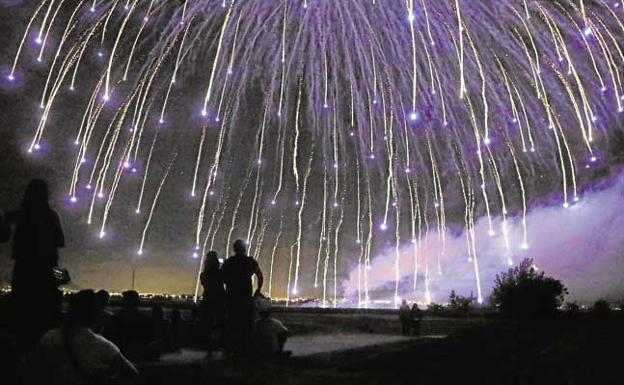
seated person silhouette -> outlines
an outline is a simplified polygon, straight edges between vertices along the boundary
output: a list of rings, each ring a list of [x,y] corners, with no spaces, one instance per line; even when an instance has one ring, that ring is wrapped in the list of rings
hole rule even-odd
[[[169,327],[170,340],[169,349],[173,351],[179,350],[183,346],[187,344],[188,326],[186,321],[183,317],[179,309],[173,309],[170,314],[169,319],[170,326]]]
[[[149,318],[145,315],[140,313],[138,308],[140,301],[138,293],[133,290],[122,292],[121,310],[116,314],[112,318],[110,331],[105,331],[105,335],[118,345],[122,352],[132,360],[152,360],[158,358],[158,352],[154,350],[150,344],[151,330],[151,324]]]
[[[115,344],[91,330],[97,320],[98,310],[95,294],[92,290],[83,290],[74,295],[70,302],[66,321],[61,328],[48,331],[40,340],[26,369],[29,383],[47,383],[68,385],[79,384],[112,383],[113,378],[130,380],[138,377],[138,372],[132,363],[127,360]]]
[[[110,324],[112,319],[114,315],[108,308],[110,297],[109,291],[102,289],[95,292],[96,304],[98,311],[98,315],[96,323],[92,329],[95,332],[102,335],[105,329],[110,328]]]
[[[288,351],[284,351],[284,346],[287,340],[288,334],[288,330],[281,321],[271,317],[271,312],[270,305],[263,305],[259,310],[260,318],[254,323],[253,338],[256,349],[257,357],[267,359],[281,358],[290,356],[292,352]]]

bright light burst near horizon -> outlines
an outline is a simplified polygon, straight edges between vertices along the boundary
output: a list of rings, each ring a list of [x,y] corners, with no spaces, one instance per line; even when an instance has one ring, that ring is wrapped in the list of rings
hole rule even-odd
[[[262,256],[272,285],[277,246],[290,248],[290,255],[278,263],[288,263],[285,296],[316,293],[325,301],[335,301],[340,293],[338,278],[347,272],[341,255],[358,266],[358,302],[367,302],[370,258],[391,245],[396,250],[394,298],[407,290],[399,278],[400,264],[412,264],[414,272],[409,288],[428,301],[430,279],[444,279],[440,255],[426,255],[420,246],[433,236],[444,245],[448,226],[463,225],[466,229],[466,262],[473,266],[476,292],[482,297],[474,224],[477,218],[488,218],[490,236],[499,236],[507,249],[500,266],[516,262],[512,258],[528,248],[526,215],[532,201],[558,190],[565,209],[581,199],[581,181],[590,181],[592,165],[607,161],[606,145],[623,116],[624,10],[620,1],[553,0],[477,1],[283,0],[279,1],[45,0],[36,6],[5,82],[17,82],[28,51],[45,67],[47,80],[41,89],[39,121],[27,150],[33,154],[44,148],[50,131],[71,137],[76,155],[68,190],[70,204],[84,203],[87,223],[97,225],[99,238],[106,238],[110,210],[119,200],[135,202],[131,214],[145,216],[137,241],[137,254],[143,256],[150,239],[150,224],[158,219],[159,193],[169,185],[182,186],[196,211],[192,257],[197,258],[208,250],[230,244],[234,237],[247,238],[253,255]],[[48,125],[56,101],[69,92],[79,92],[85,100],[72,108],[81,124],[61,129]],[[126,174],[135,175],[140,188],[135,196],[117,194]],[[180,155],[179,141],[193,141],[193,162]],[[508,234],[507,221],[521,222],[521,234]],[[414,244],[410,259],[401,259],[400,245]],[[160,173],[149,172],[154,160],[167,159]],[[94,68],[84,62],[93,51],[101,64]],[[312,266],[313,274],[302,275],[300,265]],[[173,169],[189,171],[182,179]]]

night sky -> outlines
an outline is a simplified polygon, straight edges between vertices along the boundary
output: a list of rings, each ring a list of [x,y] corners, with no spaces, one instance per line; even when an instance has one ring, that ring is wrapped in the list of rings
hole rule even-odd
[[[37,104],[33,95],[41,89],[36,86],[43,77],[40,72],[26,70],[23,77],[35,81],[22,83],[18,90],[0,88],[0,137],[0,207],[6,211],[19,207],[24,188],[31,178],[43,178],[49,182],[51,193],[51,204],[60,214],[65,232],[67,247],[61,251],[62,264],[68,268],[73,278],[71,288],[106,288],[114,290],[128,289],[131,284],[131,265],[136,266],[136,286],[138,290],[171,293],[191,293],[194,289],[193,275],[198,261],[188,259],[189,251],[182,248],[183,243],[192,244],[192,236],[182,230],[185,220],[184,211],[180,212],[178,207],[172,207],[166,222],[158,221],[154,222],[157,243],[150,247],[159,251],[148,259],[140,261],[136,260],[136,234],[141,223],[119,221],[111,233],[115,240],[104,242],[98,239],[96,229],[86,226],[84,212],[69,207],[66,194],[69,169],[58,166],[66,162],[73,162],[73,155],[64,152],[71,149],[71,140],[63,137],[53,139],[53,145],[61,151],[52,151],[45,156],[37,157],[30,156],[26,151],[29,136],[36,124],[32,116],[38,112]],[[3,0],[0,14],[1,38],[0,63],[9,63],[32,8],[21,6],[7,6]],[[70,109],[75,100],[68,99],[66,104],[57,113],[55,124],[68,127],[79,123],[80,116]],[[10,282],[11,268],[10,247],[6,244],[0,246],[2,262],[0,269],[0,280],[4,285]]]
[[[435,22],[428,32],[424,13],[415,11],[407,18],[402,7],[388,7],[381,12],[365,4],[360,11],[377,30],[379,41],[345,37],[366,35],[366,24],[349,22],[342,5],[333,8],[320,1],[306,11],[294,7],[283,14],[295,21],[282,30],[280,13],[264,3],[244,8],[205,10],[198,6],[186,11],[200,20],[190,27],[187,41],[178,20],[180,9],[173,3],[157,8],[154,17],[140,6],[121,42],[111,78],[111,95],[93,132],[72,204],[69,194],[77,150],[74,140],[98,77],[105,71],[114,33],[110,32],[103,45],[90,44],[85,51],[74,92],[62,87],[47,118],[40,151],[26,152],[40,119],[39,101],[54,49],[46,49],[43,63],[36,63],[37,48],[29,34],[13,83],[5,80],[34,6],[15,0],[0,0],[0,210],[17,209],[25,186],[31,178],[45,178],[50,184],[52,206],[60,213],[68,246],[61,251],[61,260],[73,277],[70,288],[102,288],[119,291],[130,288],[132,269],[136,269],[136,288],[142,292],[193,293],[198,263],[195,246],[198,213],[214,159],[219,160],[207,200],[200,242],[215,219],[220,223],[213,242],[221,257],[228,253],[227,240],[246,239],[249,223],[255,224],[252,245],[263,245],[253,252],[266,274],[272,269],[274,296],[323,296],[321,281],[327,279],[327,296],[344,295],[357,300],[364,268],[373,298],[392,299],[396,293],[422,301],[426,279],[434,301],[443,301],[452,288],[465,295],[476,291],[472,251],[466,251],[466,240],[473,236],[485,295],[496,273],[528,256],[540,267],[565,281],[573,299],[588,301],[599,297],[624,298],[624,203],[622,119],[614,107],[618,97],[605,87],[599,91],[581,39],[563,16],[558,20],[594,109],[592,152],[587,151],[589,141],[581,134],[565,89],[559,82],[559,69],[544,25],[533,25],[532,35],[543,53],[544,81],[554,113],[550,117],[533,94],[531,65],[507,24],[516,16],[502,8],[467,3],[464,16],[483,55],[480,62],[466,44],[467,95],[472,104],[457,101],[460,68],[447,30]],[[155,67],[159,63],[146,105],[144,133],[136,147],[137,160],[119,173],[120,180],[102,239],[98,236],[107,198],[95,199],[94,224],[86,225],[90,199],[86,181],[99,144],[111,141],[105,129]],[[422,52],[416,65],[404,51],[411,43],[407,27],[414,19],[422,36],[432,36],[426,54],[432,54],[440,79],[436,80]],[[133,137],[127,116],[120,123],[120,141],[113,145],[105,190],[108,195],[115,171]],[[529,113],[507,105],[508,94],[495,61],[482,59],[499,54]],[[136,51],[129,82],[121,82],[122,58],[126,58],[141,21],[148,27]],[[233,46],[238,47],[234,59],[217,61],[213,101],[202,105],[215,55],[227,58]],[[0,284],[10,283],[11,265],[9,245],[0,245]],[[430,15],[454,23],[455,14],[440,3],[430,3]],[[473,198],[474,234],[467,233],[465,204]],[[486,67],[488,111],[482,105],[480,66]],[[79,31],[102,17],[99,9],[91,15],[80,13]],[[135,214],[150,151],[152,157],[139,215]],[[185,53],[176,82],[170,80],[178,50]],[[57,23],[47,44],[56,48],[63,23]],[[123,20],[121,8],[111,19],[110,29],[115,32]],[[282,38],[294,58],[280,61]],[[168,88],[168,106],[162,124],[157,120]],[[414,245],[418,236],[420,265],[414,271]],[[422,82],[411,88],[412,64]],[[533,124],[534,145],[529,145],[527,122]],[[62,8],[58,20],[66,20],[74,9]],[[597,60],[606,80],[611,66]],[[413,92],[419,96],[418,109],[406,96]],[[232,45],[239,30],[233,20],[241,20],[239,45]],[[281,98],[281,68],[288,69]],[[481,133],[481,122],[489,122],[491,134]],[[367,255],[363,245],[370,230],[371,247]],[[416,232],[416,203],[423,214]],[[318,12],[323,17],[307,20],[305,12]],[[225,48],[217,49],[222,26]],[[527,229],[522,226],[524,204],[527,208]],[[548,119],[556,119],[557,131],[546,125]],[[488,191],[489,206],[485,207],[481,193]],[[582,32],[591,45],[592,30]],[[201,142],[202,158],[194,172]],[[145,228],[144,248],[137,252]],[[301,268],[294,257],[300,247]],[[224,108],[217,103],[221,87]],[[197,179],[196,197],[189,192]],[[298,215],[302,197],[306,208]],[[154,201],[154,217],[148,215]],[[419,289],[411,290],[414,278]]]

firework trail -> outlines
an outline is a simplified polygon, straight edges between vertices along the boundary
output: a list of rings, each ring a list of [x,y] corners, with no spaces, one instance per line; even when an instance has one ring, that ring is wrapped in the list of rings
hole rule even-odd
[[[49,137],[71,137],[76,157],[65,165],[72,171],[68,191],[71,204],[88,197],[87,223],[101,222],[99,234],[104,238],[112,207],[132,199],[139,213],[144,191],[154,183],[158,191],[139,242],[142,251],[147,233],[160,192],[167,187],[190,197],[187,204],[194,210],[193,239],[188,246],[195,258],[208,247],[226,249],[235,236],[253,241],[254,255],[270,268],[269,291],[289,298],[296,295],[318,296],[336,303],[340,295],[337,282],[352,266],[358,265],[358,303],[367,304],[371,257],[391,249],[396,250],[394,299],[406,292],[427,302],[432,281],[450,279],[444,272],[446,234],[454,224],[466,227],[466,262],[473,266],[475,289],[482,300],[475,222],[484,217],[490,234],[505,247],[500,265],[511,263],[529,248],[527,213],[533,203],[549,195],[566,209],[582,199],[583,185],[596,179],[598,166],[609,162],[608,144],[624,113],[624,5],[619,1],[594,0],[512,1],[419,0],[391,1],[347,0],[214,1],[116,0],[88,1],[44,0],[34,6],[3,81],[18,83],[31,56],[42,75],[35,101],[41,107],[27,150],[34,156],[50,143]],[[400,280],[400,245],[407,240],[412,243],[411,285]],[[80,93],[83,101],[70,106],[61,125],[55,112],[67,92]],[[165,162],[180,151],[160,182],[147,177],[150,164]],[[128,197],[126,174],[143,176],[139,196]],[[284,248],[291,244],[289,268],[273,268]],[[177,139],[195,150],[183,152],[164,144]],[[427,242],[441,242],[440,252],[426,256]],[[141,139],[156,134],[148,150]],[[328,276],[333,277],[333,295],[329,295]],[[521,229],[521,234],[511,234],[508,229]],[[437,274],[430,274],[435,260]]]

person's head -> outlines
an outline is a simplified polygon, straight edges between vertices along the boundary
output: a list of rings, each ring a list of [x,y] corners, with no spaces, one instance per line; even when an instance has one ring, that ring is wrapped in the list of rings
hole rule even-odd
[[[402,305],[405,306],[407,306],[407,302],[404,298],[402,301]]]
[[[153,305],[152,308],[152,318],[158,320],[160,320],[164,318],[164,312],[162,307],[158,305]]]
[[[127,310],[135,310],[138,306],[140,302],[139,293],[134,290],[129,290],[122,293],[122,298],[121,303],[122,309]]]
[[[247,250],[246,247],[245,241],[238,239],[233,244],[233,250],[236,256],[237,255],[246,255]]]
[[[174,309],[171,311],[170,318],[172,322],[178,322],[182,320],[181,313],[179,309]]]
[[[216,251],[209,251],[206,255],[204,270],[207,271],[213,271],[218,269],[219,267],[220,261],[219,263],[218,255]]]
[[[196,320],[199,316],[199,311],[197,307],[192,307],[191,310],[190,319],[192,320]]]
[[[32,179],[26,188],[23,198],[21,208],[23,212],[31,212],[39,210],[49,208],[49,196],[47,183],[41,179]]]
[[[267,319],[271,316],[271,312],[270,308],[266,308],[259,311],[259,314],[262,319]]]
[[[110,296],[109,292],[103,289],[99,290],[95,293],[96,300],[96,303],[99,309],[103,310],[104,309],[108,306],[110,298]]]
[[[70,326],[78,326],[91,327],[96,322],[98,311],[96,300],[96,296],[93,290],[82,290],[75,294],[70,300],[67,318],[67,324]]]
[[[255,302],[255,306],[261,318],[265,319],[270,317],[271,313],[271,303],[270,299],[266,298],[258,298]]]

